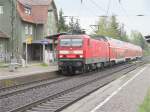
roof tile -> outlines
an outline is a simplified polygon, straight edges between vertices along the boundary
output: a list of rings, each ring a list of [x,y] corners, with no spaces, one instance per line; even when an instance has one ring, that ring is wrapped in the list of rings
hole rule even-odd
[[[51,2],[52,4],[52,0],[18,0],[18,2],[17,9],[22,20],[28,22],[38,24],[43,24],[47,21],[48,11],[48,7],[50,4]],[[25,10],[24,8],[28,6],[30,6],[31,10],[31,15],[29,15],[25,14]]]

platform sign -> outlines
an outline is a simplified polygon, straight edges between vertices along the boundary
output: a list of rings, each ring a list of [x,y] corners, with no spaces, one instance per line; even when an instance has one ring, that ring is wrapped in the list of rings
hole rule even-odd
[[[33,40],[31,36],[29,36],[28,38],[27,36],[26,43],[28,44],[32,44],[32,40]]]
[[[49,41],[45,39],[40,42],[43,42],[41,43],[45,45],[49,43]]]

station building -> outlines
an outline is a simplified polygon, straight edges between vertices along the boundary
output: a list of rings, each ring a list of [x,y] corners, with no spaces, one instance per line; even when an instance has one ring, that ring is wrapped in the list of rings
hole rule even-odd
[[[8,49],[9,54],[13,53],[17,58],[22,56],[25,60],[26,50],[26,45],[28,46],[27,48],[28,60],[31,61],[42,61],[43,59],[43,44],[48,46],[49,50],[52,50],[52,41],[48,39],[46,45],[43,42],[44,37],[57,33],[57,28],[58,20],[57,9],[54,0],[0,0],[0,31],[6,33],[4,34],[8,36],[2,37],[1,36],[1,41],[4,37],[3,41],[8,41],[9,48]],[[30,43],[26,44],[28,39],[32,40]],[[12,31],[12,23],[13,25],[13,34]]]

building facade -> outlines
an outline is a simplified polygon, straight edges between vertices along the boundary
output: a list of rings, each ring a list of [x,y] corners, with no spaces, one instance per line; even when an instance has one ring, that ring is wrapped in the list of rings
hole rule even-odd
[[[28,50],[29,60],[41,60],[42,56],[42,43],[38,42],[37,44],[36,41],[39,40],[40,40],[49,35],[57,33],[57,21],[58,23],[57,10],[55,4],[53,0],[1,0],[0,3],[0,31],[5,32],[7,36],[8,34],[9,40],[9,52],[16,57],[20,57],[21,55],[24,59],[25,57],[26,51],[25,53],[26,46],[26,42],[29,37],[32,41],[28,46]]]
[[[2,62],[6,62],[8,57],[7,58],[8,54],[8,43],[9,39],[7,35],[4,33],[0,31],[0,64]]]

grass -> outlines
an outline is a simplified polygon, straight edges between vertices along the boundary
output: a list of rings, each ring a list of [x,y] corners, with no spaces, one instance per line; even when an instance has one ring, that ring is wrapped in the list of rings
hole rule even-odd
[[[148,48],[147,50],[143,50],[143,55],[146,56],[150,56],[150,50]]]
[[[48,67],[48,64],[42,63],[43,64],[39,64],[44,67]]]
[[[8,64],[0,62],[0,68],[3,68],[8,67]]]
[[[143,103],[140,105],[139,110],[138,112],[150,112],[150,90],[149,90],[145,98],[144,99]]]

